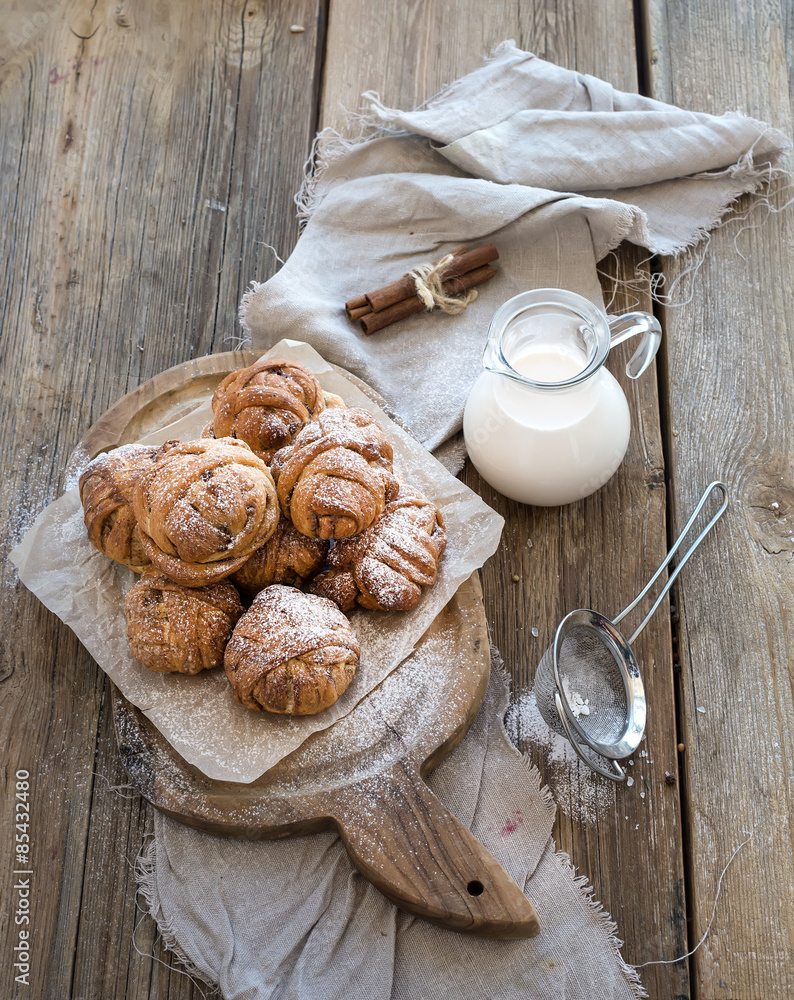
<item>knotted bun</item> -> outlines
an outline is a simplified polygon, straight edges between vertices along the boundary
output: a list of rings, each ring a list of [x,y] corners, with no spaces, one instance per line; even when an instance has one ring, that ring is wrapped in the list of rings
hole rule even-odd
[[[216,438],[233,437],[244,441],[269,464],[275,451],[289,444],[301,429],[325,409],[324,393],[315,377],[304,365],[282,360],[266,360],[233,372],[224,378],[213,395],[213,433]]]
[[[442,515],[435,505],[409,484],[402,483],[396,499],[389,503],[380,519],[360,535],[334,543],[328,558],[329,569],[317,576],[312,585],[312,592],[335,601],[342,610],[348,612],[357,604],[368,609],[384,611],[407,611],[419,602],[423,589],[436,583],[439,563],[446,546],[446,535]]]
[[[80,476],[79,491],[84,513],[84,520],[90,540],[101,553],[141,574],[151,561],[143,549],[137,529],[137,523],[132,504],[132,496],[136,482],[151,465],[159,449],[137,444],[127,444],[95,458]]]
[[[272,466],[282,511],[302,534],[312,537],[337,540],[356,535],[371,525],[382,514],[386,504],[396,496],[399,486],[392,469],[393,448],[378,425],[367,411],[359,408],[327,410],[300,432],[291,445],[275,454]]]
[[[359,660],[360,648],[349,622],[335,604],[322,598],[280,585],[267,587],[256,597],[251,607],[240,619],[226,648],[224,666],[236,700],[243,705],[254,710],[296,715],[316,714],[334,703],[345,691],[352,680]]]
[[[287,518],[282,515],[274,533],[230,578],[242,591],[250,595],[255,595],[271,584],[283,584],[300,587],[321,569],[325,561],[329,546],[327,541],[311,538],[299,533]]]
[[[244,442],[228,438],[182,442],[171,442],[164,446],[153,465],[137,482],[133,495],[133,506],[143,547],[152,562],[172,579],[186,586],[202,586],[222,579],[238,569],[274,532],[279,515],[274,485],[269,470]]]
[[[125,605],[129,645],[132,656],[150,670],[157,672],[177,672],[190,675],[219,666],[223,661],[224,651],[235,624],[244,610],[235,586],[225,580],[202,587],[185,588],[155,569],[150,568],[128,592]]]

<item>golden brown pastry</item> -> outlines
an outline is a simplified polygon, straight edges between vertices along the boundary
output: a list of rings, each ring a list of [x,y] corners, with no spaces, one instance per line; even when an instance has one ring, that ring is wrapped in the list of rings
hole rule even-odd
[[[151,563],[142,546],[132,505],[132,495],[135,484],[145,470],[151,466],[159,448],[129,443],[98,457],[83,472],[79,481],[79,492],[84,511],[84,520],[90,541],[106,556],[140,573]]]
[[[268,464],[276,450],[287,445],[305,425],[325,409],[324,394],[315,376],[302,364],[282,360],[267,360],[231,373],[224,378],[216,390],[212,400],[214,437],[233,437],[244,441]]]
[[[300,587],[321,569],[325,561],[329,546],[327,541],[307,537],[299,533],[287,518],[282,515],[272,537],[248,559],[230,578],[245,594],[254,595],[274,583]]]
[[[176,672],[193,675],[204,669],[211,669],[223,663],[224,651],[234,627],[244,610],[235,586],[225,580],[202,587],[186,588],[174,582],[156,569],[150,568],[130,590],[126,599],[127,632],[131,655],[150,670],[157,672]]]
[[[397,498],[388,504],[382,517],[372,526],[358,536],[335,543],[328,557],[329,568],[314,579],[312,592],[335,601],[342,610],[348,612],[357,604],[368,609],[384,611],[410,610],[418,603],[423,589],[436,583],[439,562],[446,546],[446,535],[442,515],[435,505],[409,484],[401,484]]]
[[[349,622],[335,604],[322,598],[280,585],[273,585],[260,593],[238,623],[226,648],[224,664],[236,700],[247,708],[294,715],[316,714],[333,704],[345,691],[353,678],[359,660],[360,648]]]
[[[163,446],[150,469],[138,480],[133,493],[133,507],[143,548],[152,562],[172,579],[186,586],[202,586],[222,579],[238,569],[275,531],[279,514],[274,485],[269,470],[244,442],[223,438],[183,442],[170,442]]]
[[[276,454],[272,467],[282,511],[303,535],[324,539],[343,539],[359,533],[371,525],[383,512],[387,503],[396,496],[399,486],[392,469],[393,450],[382,430],[367,411],[357,408],[327,410],[300,432],[293,443]]]
[[[324,390],[323,392],[325,407],[327,409],[346,409],[346,402],[338,395]]]

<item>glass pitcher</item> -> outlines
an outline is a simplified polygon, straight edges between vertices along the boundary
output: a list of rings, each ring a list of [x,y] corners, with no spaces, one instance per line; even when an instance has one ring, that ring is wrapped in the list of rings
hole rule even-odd
[[[537,289],[514,296],[497,311],[491,322],[483,358],[483,371],[472,389],[464,411],[464,438],[469,455],[481,476],[502,494],[519,502],[541,506],[555,506],[569,503],[593,493],[610,479],[626,454],[630,431],[629,407],[622,388],[603,365],[612,346],[640,333],[642,340],[625,369],[629,378],[637,379],[653,361],[661,340],[661,327],[654,316],[640,311],[614,317],[576,293],[561,289]]]

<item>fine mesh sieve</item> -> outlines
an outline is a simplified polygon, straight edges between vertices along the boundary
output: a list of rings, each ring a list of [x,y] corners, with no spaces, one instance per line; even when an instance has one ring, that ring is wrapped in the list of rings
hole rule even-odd
[[[706,489],[683,530],[654,575],[634,600],[612,621],[591,609],[578,609],[565,616],[558,626],[554,641],[544,654],[536,670],[534,692],[538,709],[549,727],[569,740],[577,754],[595,771],[615,781],[625,781],[626,774],[616,761],[631,755],[639,745],[645,728],[646,708],[644,688],[638,664],[631,647],[654,613],[691,555],[727,508],[728,498],[727,488],[720,482],[713,482]],[[628,641],[615,626],[645,597],[677,552],[709,497],[716,488],[723,495],[720,507],[681,558],[643,620]]]

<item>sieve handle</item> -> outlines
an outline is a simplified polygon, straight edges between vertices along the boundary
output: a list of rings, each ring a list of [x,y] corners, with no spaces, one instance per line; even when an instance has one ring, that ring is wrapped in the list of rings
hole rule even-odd
[[[658,595],[651,608],[628,641],[629,645],[633,644],[657,609],[685,564],[727,508],[728,504],[728,489],[721,481],[713,481],[705,490],[684,528],[655,573],[635,599],[613,620],[612,624],[617,625],[646,595],[668,565],[686,537],[703,507],[714,490],[719,490],[723,497],[722,503],[711,519],[686,551],[669,577],[665,585]]]
[[[587,757],[582,750],[566,716],[563,707],[559,691],[555,690],[554,694],[556,709],[566,733],[568,739],[577,755],[593,770],[612,781],[621,782],[626,779],[626,774],[615,760],[609,761],[615,770],[609,770]]]

